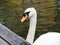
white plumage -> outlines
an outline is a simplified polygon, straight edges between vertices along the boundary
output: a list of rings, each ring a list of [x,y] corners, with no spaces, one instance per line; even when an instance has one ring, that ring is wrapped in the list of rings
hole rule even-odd
[[[30,23],[29,30],[26,40],[27,41],[33,45],[60,45],[60,33],[54,32],[49,32],[40,36],[33,44],[33,42],[36,29],[37,16],[37,14],[36,10],[32,7],[27,9],[26,9],[24,13],[29,12],[31,13],[29,13]]]
[[[37,13],[35,9],[36,8],[30,7],[32,8],[27,8],[24,13],[29,12],[31,12],[29,14],[30,22],[28,34],[26,40],[27,41],[32,44],[33,44],[34,39],[35,35],[36,27],[37,17]]]
[[[42,35],[32,44],[35,45],[60,45],[60,33],[54,32],[49,32],[47,33]]]

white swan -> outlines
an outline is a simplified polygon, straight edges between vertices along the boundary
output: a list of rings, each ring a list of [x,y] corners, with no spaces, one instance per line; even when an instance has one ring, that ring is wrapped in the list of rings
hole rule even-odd
[[[36,27],[37,18],[37,14],[36,10],[32,7],[27,9],[26,9],[24,13],[23,18],[22,17],[21,22],[24,22],[27,18],[28,16],[30,19],[30,24],[29,31],[27,37],[27,39],[26,40],[33,45],[60,45],[60,33],[54,32],[49,32],[40,36],[37,40],[33,43],[35,33]]]
[[[37,18],[37,14],[36,10],[32,7],[27,9],[24,11],[24,14],[21,20],[21,22],[24,22],[27,18],[28,16],[30,19],[30,23],[29,30],[26,40],[27,41],[32,44],[34,40],[34,38],[36,27]]]

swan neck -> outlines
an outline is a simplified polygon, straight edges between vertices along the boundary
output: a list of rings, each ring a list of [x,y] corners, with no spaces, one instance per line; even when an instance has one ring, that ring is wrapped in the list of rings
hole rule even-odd
[[[36,15],[32,17],[31,16],[30,21],[29,32],[28,31],[27,39],[26,40],[30,43],[32,44],[34,40],[36,28],[37,16]]]

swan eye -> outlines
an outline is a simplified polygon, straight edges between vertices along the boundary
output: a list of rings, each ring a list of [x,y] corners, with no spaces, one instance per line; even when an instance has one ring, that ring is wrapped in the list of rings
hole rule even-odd
[[[22,15],[24,16],[28,15],[28,17],[30,12],[27,12]]]

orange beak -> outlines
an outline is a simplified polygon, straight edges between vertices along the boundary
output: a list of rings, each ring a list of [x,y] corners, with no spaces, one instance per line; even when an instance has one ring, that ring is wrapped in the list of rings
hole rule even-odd
[[[21,22],[23,23],[28,17],[27,13],[26,15],[22,17]]]

